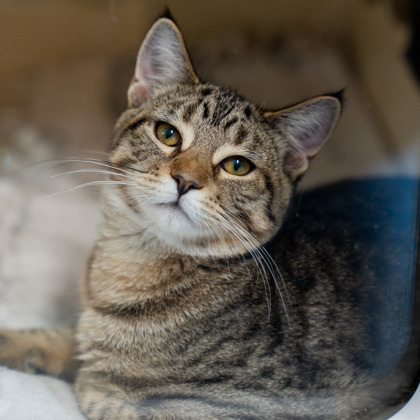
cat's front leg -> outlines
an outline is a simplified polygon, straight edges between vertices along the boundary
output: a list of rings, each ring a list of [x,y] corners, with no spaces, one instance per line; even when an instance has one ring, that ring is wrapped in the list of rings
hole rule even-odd
[[[104,379],[97,380],[96,375],[85,374],[81,373],[77,378],[75,384],[75,390],[81,411],[88,420],[111,420],[115,419],[128,420],[135,420],[148,417],[141,416],[138,409],[137,404],[133,403],[129,399],[118,386],[111,384]]]
[[[179,388],[179,393],[166,394],[168,386],[157,387],[154,392],[145,392],[140,379],[137,386],[131,385],[127,390],[127,384],[113,379],[111,375],[99,372],[93,372],[89,369],[84,370],[83,365],[75,381],[75,390],[81,410],[88,420],[170,420],[192,420],[203,418],[210,420],[222,418],[227,420],[235,418],[236,419],[245,417],[238,415],[230,415],[224,411],[223,407],[219,410],[211,405],[207,404],[205,398],[201,401],[199,389],[195,397],[187,396],[182,399],[182,384]]]
[[[79,363],[75,357],[76,342],[75,341],[73,328],[68,327],[52,330],[46,330],[36,329],[15,331],[11,330],[0,329],[0,364],[15,369],[30,373],[43,373],[62,378],[71,381],[74,379]]]

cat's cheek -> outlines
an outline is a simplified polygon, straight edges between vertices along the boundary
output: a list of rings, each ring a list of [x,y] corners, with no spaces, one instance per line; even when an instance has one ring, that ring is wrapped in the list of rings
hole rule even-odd
[[[250,221],[254,231],[258,236],[267,232],[270,232],[273,228],[273,223],[267,215],[261,212],[250,212]]]

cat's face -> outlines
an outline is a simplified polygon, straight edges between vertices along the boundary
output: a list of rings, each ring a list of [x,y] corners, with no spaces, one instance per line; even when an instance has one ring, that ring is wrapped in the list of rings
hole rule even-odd
[[[129,110],[121,117],[111,159],[115,163],[135,168],[142,172],[130,174],[137,180],[138,186],[122,186],[120,190],[125,202],[160,239],[184,251],[203,253],[217,246],[223,255],[244,250],[244,246],[255,247],[256,241],[265,242],[278,228],[290,198],[292,188],[291,181],[282,170],[281,157],[286,151],[276,139],[272,129],[259,110],[232,92],[208,85],[197,84],[169,90],[138,109]]]
[[[339,100],[328,96],[315,99],[279,112],[265,112],[231,91],[199,82],[193,71],[179,31],[171,21],[161,18],[150,31],[140,51],[135,75],[129,91],[129,108],[124,112],[116,126],[110,160],[122,170],[114,178],[124,182],[114,192],[113,202],[129,213],[131,222],[169,248],[185,254],[226,256],[242,253],[254,249],[271,238],[278,230],[290,200],[295,181],[306,169],[308,161],[317,151],[330,133],[336,121],[340,106]]]

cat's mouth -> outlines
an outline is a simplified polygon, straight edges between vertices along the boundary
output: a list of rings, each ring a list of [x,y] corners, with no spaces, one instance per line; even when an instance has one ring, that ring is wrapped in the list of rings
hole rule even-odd
[[[178,219],[180,216],[186,218],[190,223],[194,223],[194,222],[188,214],[182,207],[178,199],[177,201],[169,203],[161,203],[160,202],[159,207],[165,209],[171,219]]]

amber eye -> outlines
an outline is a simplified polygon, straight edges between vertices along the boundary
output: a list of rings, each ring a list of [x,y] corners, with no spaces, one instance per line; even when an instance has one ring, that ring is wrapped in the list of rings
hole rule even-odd
[[[254,167],[252,163],[247,159],[243,157],[237,156],[233,156],[235,157],[230,157],[225,159],[221,162],[221,166],[224,170],[230,174],[234,175],[241,176],[248,174]]]
[[[181,142],[181,136],[177,129],[171,125],[167,123],[159,122],[156,127],[156,135],[159,140],[166,145],[172,147],[178,146]]]

